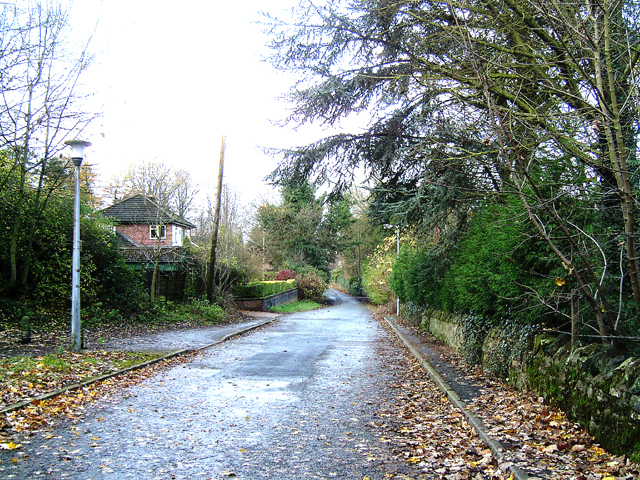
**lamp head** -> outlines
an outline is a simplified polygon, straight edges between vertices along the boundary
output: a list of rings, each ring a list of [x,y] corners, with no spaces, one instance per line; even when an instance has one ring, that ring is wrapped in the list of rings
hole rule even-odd
[[[72,155],[71,155],[74,165],[78,166],[82,163],[84,156],[84,148],[91,145],[91,143],[86,141],[75,139],[77,140],[69,140],[64,143],[72,147]]]

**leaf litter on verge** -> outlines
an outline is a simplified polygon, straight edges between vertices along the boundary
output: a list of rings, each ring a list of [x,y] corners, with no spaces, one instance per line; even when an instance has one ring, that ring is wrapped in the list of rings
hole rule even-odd
[[[54,426],[60,418],[66,418],[77,422],[83,415],[85,405],[96,400],[119,392],[126,387],[135,385],[152,375],[156,373],[188,360],[193,355],[185,355],[166,360],[101,381],[73,390],[68,391],[50,399],[33,401],[27,406],[18,410],[0,415],[0,443],[18,442],[18,435],[29,436]]]
[[[521,466],[532,478],[552,478],[560,480],[599,480],[606,478],[629,480],[640,477],[640,465],[630,462],[628,458],[610,454],[593,442],[593,438],[578,424],[567,419],[565,413],[544,403],[543,399],[526,392],[520,392],[488,376],[479,369],[472,369],[461,361],[461,357],[446,347],[438,350],[444,360],[464,377],[472,371],[474,380],[482,385],[480,395],[467,407],[484,422],[491,437],[503,443],[507,449],[501,466],[461,415],[446,399],[413,357],[407,354],[406,362],[411,366],[406,369],[408,379],[401,385],[389,385],[400,390],[394,408],[385,414],[397,431],[392,439],[396,444],[398,453],[427,476],[416,478],[506,479],[511,474],[504,468],[509,465]]]

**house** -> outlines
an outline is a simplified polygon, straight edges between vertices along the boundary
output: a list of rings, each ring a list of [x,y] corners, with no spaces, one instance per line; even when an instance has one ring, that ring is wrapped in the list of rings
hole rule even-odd
[[[112,220],[119,245],[119,249],[128,264],[137,269],[142,270],[148,287],[153,284],[152,278],[154,270],[159,274],[156,284],[156,295],[169,299],[183,299],[186,281],[192,262],[184,247],[185,239],[191,238],[191,233],[197,226],[158,204],[151,198],[138,194],[99,211],[106,217]]]
[[[156,203],[152,199],[141,194],[137,194],[100,211],[104,216],[113,220],[115,232],[119,239],[121,247],[182,247],[185,239],[191,237],[191,231],[197,227],[187,220],[173,213]]]

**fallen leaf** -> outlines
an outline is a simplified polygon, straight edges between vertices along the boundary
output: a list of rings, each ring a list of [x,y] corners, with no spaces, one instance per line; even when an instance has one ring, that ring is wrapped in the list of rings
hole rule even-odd
[[[14,442],[10,442],[8,443],[0,443],[0,449],[9,450],[13,450],[22,448],[22,444],[15,444]]]

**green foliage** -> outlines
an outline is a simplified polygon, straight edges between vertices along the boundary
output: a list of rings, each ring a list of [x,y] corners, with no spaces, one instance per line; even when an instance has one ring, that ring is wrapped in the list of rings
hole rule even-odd
[[[278,205],[264,204],[259,207],[255,217],[260,228],[253,230],[253,243],[263,251],[266,258],[278,269],[288,268],[300,273],[300,266],[308,265],[322,272],[323,277],[328,278],[329,266],[335,259],[338,252],[342,251],[349,242],[348,236],[345,234],[352,222],[351,201],[346,197],[329,199],[326,204],[324,197],[315,198],[315,189],[307,181],[298,184],[290,183],[283,187],[281,191],[282,202]]]
[[[115,324],[119,324],[124,322],[124,318],[120,310],[107,308],[100,302],[96,302],[82,309],[81,317],[83,326],[91,328],[93,326]]]
[[[415,325],[420,326],[422,325],[423,316],[428,309],[424,306],[419,305],[411,301],[401,304],[401,314],[402,318],[407,320]]]
[[[215,303],[211,303],[205,299],[193,299],[188,302],[176,305],[175,314],[186,321],[196,319],[203,320],[207,323],[218,323],[225,317],[225,311],[221,306]]]
[[[581,317],[600,332],[603,341],[611,341],[609,335],[637,326],[637,315],[626,304],[640,305],[637,222],[638,119],[633,96],[638,87],[636,46],[640,31],[635,2],[596,5],[587,17],[577,3],[522,0],[518,2],[472,3],[462,7],[456,2],[393,2],[374,0],[299,5],[294,26],[272,18],[272,61],[281,68],[305,76],[304,86],[291,91],[292,123],[320,122],[333,124],[353,112],[376,112],[365,132],[342,132],[303,147],[287,150],[271,178],[279,184],[311,182],[333,186],[331,193],[341,193],[360,167],[371,189],[370,216],[379,224],[396,222],[412,227],[423,236],[424,246],[399,262],[393,285],[400,297],[493,318],[521,315],[527,323],[543,317],[558,326],[572,294],[581,297]],[[386,301],[384,270],[379,258],[370,260],[363,285],[376,302]],[[510,205],[515,197],[521,206],[514,216],[503,215],[490,227],[489,217],[478,221],[475,212],[495,201]],[[429,244],[444,244],[445,253],[435,252]],[[451,256],[452,269],[442,263],[443,256]],[[469,220],[474,222],[474,232],[466,236]],[[566,32],[574,32],[571,42],[565,42]]]
[[[349,280],[348,285],[349,293],[354,296],[363,296],[365,292],[361,281],[356,277],[351,277]]]
[[[442,307],[441,293],[445,274],[450,264],[449,257],[443,256],[443,250],[436,245],[423,246],[416,249],[409,245],[402,247],[399,258],[394,263],[390,283],[391,288],[403,303],[411,302],[421,306],[429,306],[438,308]]]
[[[304,263],[302,264],[297,264],[290,266],[296,273],[296,277],[308,275],[319,276],[324,282],[328,282],[330,275],[329,273],[325,271]]]
[[[513,318],[498,322],[497,327],[491,333],[495,332],[490,352],[485,352],[483,367],[498,378],[509,379],[509,370],[513,362],[520,364],[524,363],[525,357],[531,352],[532,348],[533,337],[540,330],[539,326],[531,323],[526,323]]]
[[[526,322],[540,322],[544,317],[552,324],[554,316],[548,316],[544,306],[540,305],[539,298],[548,298],[554,295],[558,289],[555,279],[566,275],[559,262],[553,259],[545,245],[537,242],[530,226],[519,221],[524,212],[512,205],[497,204],[487,206],[473,218],[471,229],[461,242],[458,253],[450,269],[446,272],[442,290],[442,303],[447,310],[473,314],[491,321],[495,321],[515,315]]]
[[[4,297],[0,297],[0,329],[3,325],[18,327],[23,316],[28,316],[30,319],[31,325],[40,328],[46,326],[47,317],[37,310],[36,306],[29,305],[15,300]]]
[[[290,279],[292,280],[280,281],[267,281],[253,282],[246,285],[237,285],[232,288],[236,296],[242,298],[252,298],[257,299],[264,298],[295,288],[296,280]]]
[[[24,193],[21,224],[16,225],[18,213],[10,191],[4,190],[0,195],[0,238],[9,239],[18,225],[16,261],[27,275],[27,283],[19,290],[7,290],[5,301],[21,305],[18,310],[38,311],[52,318],[68,316],[71,285],[71,272],[73,217],[73,194],[63,183],[49,195],[46,204],[39,203],[41,211],[35,209],[37,192],[27,189]],[[88,206],[81,203],[81,306],[88,310],[89,322],[98,321],[102,318],[121,318],[146,308],[146,300],[141,279],[138,274],[128,267],[119,252],[115,236],[102,221],[93,217]],[[0,249],[0,276],[4,285],[8,285],[11,272],[9,249]],[[4,171],[0,165],[0,176],[6,175],[11,179],[10,167],[6,165]]]
[[[464,320],[462,324],[462,338],[463,336],[462,352],[467,362],[471,365],[478,365],[482,364],[483,352],[483,343],[491,327],[491,323],[484,319],[475,315],[468,315]]]
[[[392,300],[393,293],[389,285],[388,280],[392,271],[392,266],[395,259],[395,238],[392,236],[385,239],[376,249],[363,270],[363,287],[367,296],[372,303],[379,305],[385,304]]]
[[[321,307],[322,305],[313,301],[309,300],[304,300],[276,306],[270,307],[268,310],[272,312],[285,314],[298,312],[305,311],[313,310]]]
[[[364,295],[364,290],[361,282],[359,278],[354,276],[347,279],[343,275],[343,269],[336,269],[331,272],[331,282],[341,286],[342,287],[348,289],[349,293],[354,296],[360,296]]]

